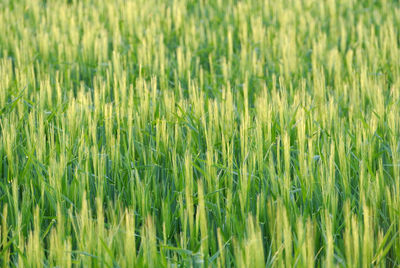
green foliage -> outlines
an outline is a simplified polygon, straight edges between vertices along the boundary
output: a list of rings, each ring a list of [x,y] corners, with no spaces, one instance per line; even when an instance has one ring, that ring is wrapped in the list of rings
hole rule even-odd
[[[164,0],[5,0],[0,2],[0,260],[4,266],[39,267],[270,267],[382,267],[400,266],[400,7],[396,0],[241,0]]]

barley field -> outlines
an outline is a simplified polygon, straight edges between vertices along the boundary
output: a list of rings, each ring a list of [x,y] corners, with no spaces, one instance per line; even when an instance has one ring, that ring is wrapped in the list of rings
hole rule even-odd
[[[396,0],[22,0],[0,0],[0,263],[5,267],[383,267],[400,266],[400,3]]]

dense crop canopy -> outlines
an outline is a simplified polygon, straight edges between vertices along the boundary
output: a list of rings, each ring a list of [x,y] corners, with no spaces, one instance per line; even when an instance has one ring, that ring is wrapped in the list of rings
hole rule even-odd
[[[399,266],[400,260],[400,3],[396,0],[131,0],[0,0],[0,262],[10,266],[147,267],[179,266],[248,267],[335,267]]]

